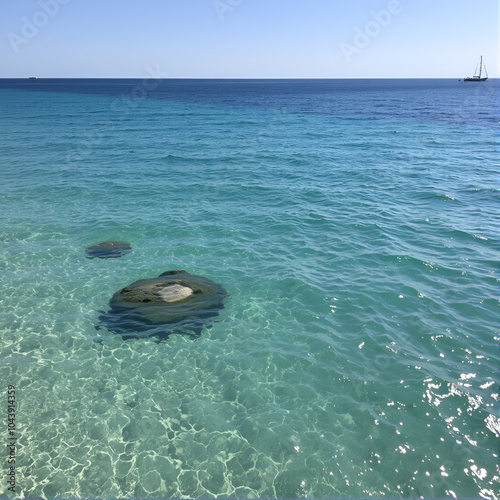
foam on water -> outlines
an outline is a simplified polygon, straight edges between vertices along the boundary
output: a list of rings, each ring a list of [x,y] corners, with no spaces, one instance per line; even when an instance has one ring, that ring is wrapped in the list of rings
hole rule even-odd
[[[117,95],[135,84],[81,82],[61,92],[39,92],[0,88],[0,118],[4,126],[0,160],[1,175],[0,286],[2,291],[0,380],[16,387],[18,432],[17,481],[19,496],[185,498],[240,497],[498,497],[498,275],[498,190],[494,133],[487,118],[463,127],[465,89],[454,82],[381,88],[379,82],[325,88],[316,83],[226,84],[210,95],[210,82],[188,83],[184,95],[177,85],[142,101],[126,116],[112,110]],[[97,325],[116,289],[171,269],[183,269],[218,282],[228,291],[223,308],[194,340],[187,324],[161,342],[149,337],[126,340]],[[129,241],[133,252],[114,259],[85,259],[85,249],[98,241]],[[475,105],[490,113],[492,94],[476,97]],[[0,496],[10,495],[1,481]]]

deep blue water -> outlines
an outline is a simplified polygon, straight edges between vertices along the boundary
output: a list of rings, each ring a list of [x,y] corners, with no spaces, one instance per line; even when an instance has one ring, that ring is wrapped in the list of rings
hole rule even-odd
[[[0,80],[0,287],[0,381],[16,387],[17,496],[42,497],[253,498],[400,497],[499,498],[498,273],[499,265],[498,80],[470,84],[454,80]],[[225,288],[224,308],[204,323],[198,336],[183,322],[164,340],[149,336],[125,340],[101,321],[113,294],[130,283],[176,269],[207,277]],[[86,259],[85,248],[106,240],[127,241],[133,250],[119,259]],[[3,474],[0,496],[11,496]]]

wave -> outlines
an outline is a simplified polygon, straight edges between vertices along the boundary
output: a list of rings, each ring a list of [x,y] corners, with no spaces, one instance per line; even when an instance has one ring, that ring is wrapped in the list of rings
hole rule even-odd
[[[453,202],[458,201],[455,197],[449,194],[437,192],[427,191],[425,191],[418,194],[419,198],[425,200],[431,200],[446,202]]]
[[[222,156],[216,156],[212,157],[208,156],[202,156],[198,157],[194,156],[185,156],[169,154],[167,155],[158,157],[157,160],[164,161],[170,163],[210,163],[210,164],[214,163],[233,164],[238,161],[238,157]]]

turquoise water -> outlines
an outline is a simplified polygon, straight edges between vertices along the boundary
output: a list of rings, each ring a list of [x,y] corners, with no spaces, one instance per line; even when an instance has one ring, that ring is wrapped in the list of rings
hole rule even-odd
[[[0,375],[6,408],[8,384],[16,389],[16,495],[35,497],[259,498],[392,497],[499,497],[498,284],[499,216],[497,80],[480,87],[453,81],[239,81],[169,81],[141,93],[142,81],[5,81],[0,81],[1,260]],[[198,339],[178,331],[159,343],[155,337],[123,340],[99,321],[115,291],[139,279],[155,277],[170,269],[182,269],[220,283],[229,293],[218,316],[205,324]],[[129,241],[133,252],[116,259],[85,259],[85,247],[107,240]],[[0,496],[13,496],[2,473]]]

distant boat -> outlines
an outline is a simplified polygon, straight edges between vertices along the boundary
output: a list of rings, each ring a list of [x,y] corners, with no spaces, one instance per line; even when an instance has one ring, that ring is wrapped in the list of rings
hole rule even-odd
[[[483,57],[481,56],[475,72],[473,77],[468,77],[464,78],[464,82],[475,82],[486,81],[488,78],[488,76],[486,68],[483,62]],[[486,76],[482,76],[483,66],[484,68],[484,72]]]
[[[35,80],[38,78],[35,76],[30,76],[29,79],[31,80]]]

